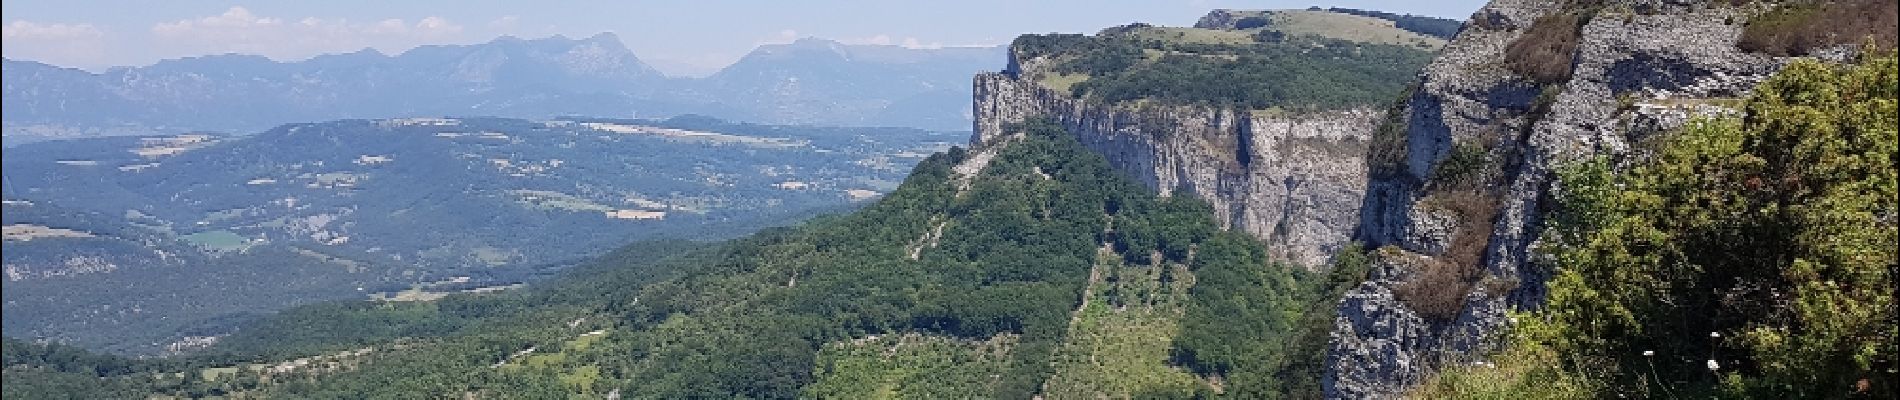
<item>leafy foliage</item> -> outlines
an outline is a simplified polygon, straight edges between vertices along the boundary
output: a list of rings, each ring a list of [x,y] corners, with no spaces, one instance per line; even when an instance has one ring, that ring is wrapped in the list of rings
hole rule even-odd
[[[1842,66],[1800,60],[1761,86],[1747,102],[1745,117],[1699,121],[1667,141],[1655,158],[1616,175],[1604,159],[1583,164],[1562,173],[1564,193],[1550,232],[1557,264],[1547,305],[1520,328],[1518,355],[1556,358],[1531,372],[1587,380],[1580,386],[1603,393],[1645,397],[1684,395],[1777,398],[1891,398],[1900,386],[1900,354],[1894,292],[1900,240],[1894,221],[1900,210],[1900,181],[1896,180],[1898,92],[1897,59],[1890,53]],[[1520,361],[1508,352],[1501,365]]]

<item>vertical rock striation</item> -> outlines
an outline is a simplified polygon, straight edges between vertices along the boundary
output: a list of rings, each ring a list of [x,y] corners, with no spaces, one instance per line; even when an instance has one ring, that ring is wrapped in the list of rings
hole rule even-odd
[[[1037,117],[1048,117],[1067,127],[1088,148],[1105,156],[1116,169],[1166,195],[1185,192],[1210,202],[1224,228],[1241,230],[1266,241],[1277,257],[1312,268],[1322,265],[1351,239],[1366,181],[1364,155],[1368,137],[1383,114],[1371,109],[1269,116],[1239,110],[1185,106],[1096,104],[1059,93],[1021,76],[1021,68],[1033,68],[1040,60],[1021,60],[1012,53],[1008,71],[976,75],[974,82],[974,132],[970,143],[977,148],[1006,135],[1006,125]]]

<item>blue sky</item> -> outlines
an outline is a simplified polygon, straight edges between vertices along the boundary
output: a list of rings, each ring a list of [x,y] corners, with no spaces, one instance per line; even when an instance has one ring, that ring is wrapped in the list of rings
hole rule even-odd
[[[260,54],[279,60],[297,60],[324,53],[347,52],[369,47],[393,54],[419,45],[478,43],[500,36],[542,37],[557,34],[580,37],[614,31],[640,58],[672,74],[704,74],[730,63],[760,44],[786,42],[799,37],[821,37],[852,43],[879,43],[923,47],[1003,44],[1020,33],[1087,32],[1132,22],[1185,26],[1214,8],[1303,8],[1316,5],[1370,9],[1463,19],[1483,4],[1482,0],[1418,1],[1414,0],[1250,1],[1224,0],[999,0],[909,1],[883,0],[732,1],[710,0],[688,1],[405,1],[69,0],[0,1],[4,56],[96,70],[115,65],[145,65],[165,58],[224,53]]]

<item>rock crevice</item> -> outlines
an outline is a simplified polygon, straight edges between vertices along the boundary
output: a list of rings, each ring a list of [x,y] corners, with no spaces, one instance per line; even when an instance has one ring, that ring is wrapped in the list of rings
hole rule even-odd
[[[1005,72],[980,74],[974,79],[974,123],[971,145],[979,149],[1004,134],[1005,125],[1045,116],[1069,129],[1084,146],[1106,157],[1115,169],[1165,195],[1186,194],[1208,201],[1224,228],[1246,232],[1267,242],[1279,258],[1312,268],[1324,265],[1335,251],[1350,242],[1366,183],[1364,156],[1370,134],[1383,114],[1367,109],[1266,116],[1242,110],[1192,106],[1101,104],[1064,95],[1023,77],[1021,68],[1034,68],[1040,61],[1012,59]]]

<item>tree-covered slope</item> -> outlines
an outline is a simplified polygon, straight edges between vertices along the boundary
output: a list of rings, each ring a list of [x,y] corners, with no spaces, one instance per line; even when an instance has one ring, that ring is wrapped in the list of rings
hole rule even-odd
[[[105,379],[157,393],[197,395],[239,392],[279,397],[324,398],[466,394],[482,397],[553,397],[618,394],[624,398],[837,398],[922,397],[1028,398],[1037,395],[1109,396],[1279,393],[1271,376],[1281,371],[1295,323],[1319,295],[1306,275],[1267,260],[1264,249],[1251,238],[1217,230],[1202,203],[1186,197],[1163,198],[1119,176],[1058,127],[1041,121],[1017,127],[1017,138],[972,152],[956,148],[924,160],[898,190],[859,211],[713,245],[645,244],[622,249],[538,287],[516,292],[456,295],[433,301],[400,303],[348,302],[299,308],[248,326],[200,355],[152,368],[202,379],[147,379],[130,372],[76,370],[23,361],[6,368],[9,390],[31,391],[79,378]]]

